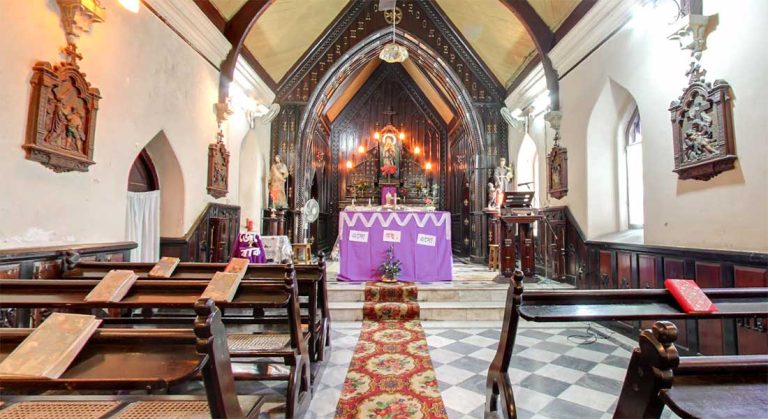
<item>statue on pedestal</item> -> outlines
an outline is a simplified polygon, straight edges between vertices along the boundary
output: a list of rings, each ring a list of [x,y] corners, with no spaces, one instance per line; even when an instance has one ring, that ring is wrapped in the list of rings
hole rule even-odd
[[[274,155],[273,162],[270,172],[269,181],[269,191],[272,202],[273,208],[287,208],[288,206],[285,187],[285,184],[288,177],[288,169],[285,163],[283,163],[280,155]]]
[[[510,185],[514,177],[514,170],[510,167],[506,165],[506,159],[503,157],[499,159],[499,166],[494,169],[494,180],[496,189],[501,192],[511,192]]]

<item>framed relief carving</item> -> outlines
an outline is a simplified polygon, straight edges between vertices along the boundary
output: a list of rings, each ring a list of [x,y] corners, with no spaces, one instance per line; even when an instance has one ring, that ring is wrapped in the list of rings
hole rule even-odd
[[[725,171],[734,169],[736,158],[732,112],[732,94],[729,84],[722,80],[717,80],[712,84],[705,82],[698,73],[698,69],[692,67],[690,83],[680,98],[672,103],[670,108],[674,143],[674,171],[682,179],[708,180]]]
[[[561,199],[567,195],[568,189],[567,166],[567,149],[556,142],[548,156],[548,192],[550,196],[557,199]]]
[[[229,153],[226,149],[226,147],[222,140],[222,135],[219,131],[217,142],[209,145],[208,156],[208,167],[207,188],[208,194],[216,198],[221,198],[226,196],[228,192],[228,175]]]
[[[26,158],[40,163],[56,172],[79,171],[88,171],[90,165],[94,164],[93,157],[96,121],[100,91],[89,84],[76,61],[82,57],[77,53],[75,44],[70,44],[64,51],[69,59],[56,65],[46,62],[38,62],[33,68],[33,75],[31,79],[31,92],[26,139],[23,147],[26,152]]]

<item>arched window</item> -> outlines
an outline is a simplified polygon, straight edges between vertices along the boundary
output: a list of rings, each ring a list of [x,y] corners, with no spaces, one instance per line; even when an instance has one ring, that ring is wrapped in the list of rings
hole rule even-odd
[[[532,204],[535,208],[539,208],[539,193],[538,189],[539,183],[539,175],[538,154],[536,144],[527,132],[524,137],[517,156],[517,186],[516,190],[521,191],[536,191]]]
[[[626,176],[627,218],[629,228],[642,228],[644,223],[643,212],[643,161],[642,144],[641,123],[639,113],[636,107],[629,121],[625,135],[624,143],[626,168]]]

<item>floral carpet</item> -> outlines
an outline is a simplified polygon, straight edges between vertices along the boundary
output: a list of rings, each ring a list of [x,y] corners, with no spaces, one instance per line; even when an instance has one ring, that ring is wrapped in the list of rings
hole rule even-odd
[[[359,339],[353,355],[336,411],[336,418],[375,418],[398,419],[423,418],[448,418],[445,409],[429,353],[425,335],[419,319],[418,291],[416,286],[410,283],[385,284],[381,283],[368,283],[365,288],[364,319]]]

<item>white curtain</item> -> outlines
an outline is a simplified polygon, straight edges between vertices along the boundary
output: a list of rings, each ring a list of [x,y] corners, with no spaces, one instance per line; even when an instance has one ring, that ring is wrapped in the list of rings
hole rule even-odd
[[[160,220],[160,190],[147,192],[128,192],[126,219],[126,239],[137,243],[138,247],[130,252],[130,262],[154,262],[159,260]]]

